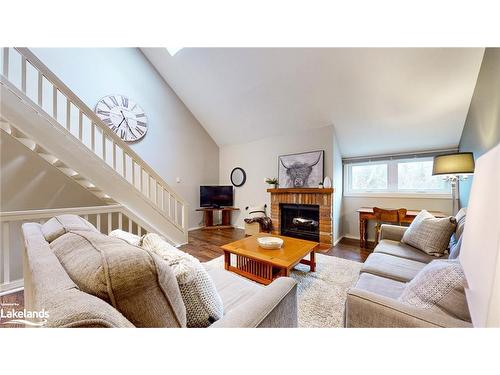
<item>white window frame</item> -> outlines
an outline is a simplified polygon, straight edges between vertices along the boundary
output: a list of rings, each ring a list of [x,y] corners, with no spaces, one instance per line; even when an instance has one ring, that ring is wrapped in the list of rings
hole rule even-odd
[[[431,157],[423,157],[421,158],[413,158],[397,159],[379,160],[371,162],[349,163],[344,163],[344,196],[353,197],[387,197],[410,198],[428,198],[451,199],[452,197],[450,184],[447,184],[447,190],[435,190],[431,189],[425,190],[398,190],[398,164],[403,162],[420,161],[428,161],[434,159]],[[383,190],[379,189],[367,190],[352,190],[352,176],[351,169],[353,166],[372,165],[376,165],[377,164],[386,164],[388,169],[387,173],[388,183],[388,188]]]

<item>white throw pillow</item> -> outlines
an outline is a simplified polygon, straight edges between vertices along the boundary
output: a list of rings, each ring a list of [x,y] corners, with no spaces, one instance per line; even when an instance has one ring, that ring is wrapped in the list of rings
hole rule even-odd
[[[451,236],[456,227],[456,221],[454,217],[436,218],[431,214],[425,210],[422,210],[416,217],[405,232],[401,241],[402,242],[421,250],[428,254],[438,257],[444,255],[447,250]]]
[[[109,236],[118,238],[132,245],[136,246],[140,246],[142,238],[143,237],[118,229],[116,229],[109,233]]]
[[[399,298],[399,302],[418,308],[439,311],[443,311],[450,315],[465,321],[471,321],[464,289],[467,285],[466,279],[461,265],[458,260],[434,260],[428,264],[406,285],[405,289]]]
[[[158,234],[150,233],[143,236],[142,247],[157,254],[167,262],[172,269],[176,277],[183,300],[186,308],[187,322],[187,327],[207,327],[222,317],[224,312],[222,300],[217,291],[215,285],[205,269],[197,259],[190,255],[176,248],[164,240]]]

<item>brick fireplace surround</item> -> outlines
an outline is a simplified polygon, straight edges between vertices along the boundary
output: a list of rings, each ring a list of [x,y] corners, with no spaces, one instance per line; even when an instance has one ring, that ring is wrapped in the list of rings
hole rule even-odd
[[[266,190],[271,194],[271,217],[273,224],[272,234],[280,234],[281,225],[280,220],[281,216],[280,207],[280,203],[295,204],[319,205],[319,232],[320,243],[331,245],[333,241],[333,233],[332,206],[334,189],[322,188],[303,188],[299,189],[295,188],[281,188],[276,189],[270,189]]]

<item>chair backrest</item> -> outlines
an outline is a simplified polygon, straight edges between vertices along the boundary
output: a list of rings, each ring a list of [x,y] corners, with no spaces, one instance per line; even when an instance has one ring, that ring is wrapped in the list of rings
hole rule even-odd
[[[378,224],[382,222],[396,223],[400,225],[403,219],[406,215],[407,211],[405,208],[386,210],[388,209],[382,209],[374,206],[373,211],[375,216]]]

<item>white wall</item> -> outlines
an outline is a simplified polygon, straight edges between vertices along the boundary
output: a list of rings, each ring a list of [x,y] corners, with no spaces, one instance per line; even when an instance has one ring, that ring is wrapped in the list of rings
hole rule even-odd
[[[334,126],[328,126],[311,130],[267,138],[247,143],[224,146],[220,147],[220,184],[230,184],[230,174],[233,168],[238,166],[243,168],[247,175],[247,182],[241,187],[235,188],[235,206],[241,209],[233,214],[233,221],[234,225],[242,227],[246,216],[245,207],[268,203],[268,214],[270,214],[270,194],[265,191],[269,187],[264,180],[268,177],[277,177],[278,171],[278,155],[319,150],[325,150],[325,163],[324,170],[325,176],[332,178],[334,166],[334,148],[336,165],[338,165],[340,156],[338,148],[334,147]]]
[[[71,179],[13,138],[0,131],[0,211],[8,211],[89,206],[96,206],[105,204],[98,198]]]
[[[149,122],[148,132],[142,140],[130,146],[186,200],[190,206],[189,215],[189,227],[197,226],[201,218],[201,214],[194,211],[199,206],[199,185],[219,183],[219,148],[188,109],[161,77],[138,48],[103,48],[99,49],[85,48],[74,49],[65,48],[32,49],[38,57],[92,109],[101,98],[110,94],[123,94],[133,99],[141,105],[147,114]],[[176,183],[177,176],[181,179],[181,183]]]
[[[376,206],[382,208],[404,208],[418,210],[424,209],[432,211],[440,211],[451,216],[452,210],[452,199],[411,198],[390,197],[348,197],[344,196],[342,204],[342,219],[343,233],[345,237],[354,238],[359,239],[359,215],[356,210],[361,207],[371,207]],[[369,220],[368,227],[368,239],[371,241],[375,240],[374,231],[375,222]]]

